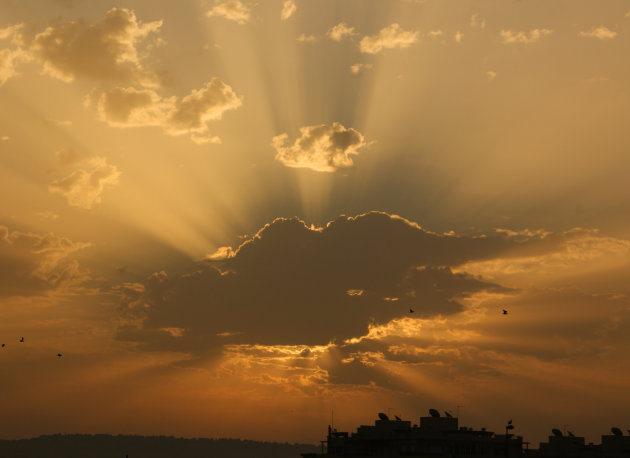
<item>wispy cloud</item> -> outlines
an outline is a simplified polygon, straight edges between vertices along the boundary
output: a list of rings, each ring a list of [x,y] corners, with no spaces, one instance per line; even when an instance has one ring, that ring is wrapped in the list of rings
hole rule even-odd
[[[229,1],[219,3],[207,12],[207,17],[222,17],[228,20],[230,20],[242,25],[248,23],[251,18],[251,8],[247,5],[238,0],[227,0]]]
[[[280,17],[281,17],[281,20],[286,20],[290,18],[295,12],[297,9],[297,7],[294,0],[284,0],[283,4]]]
[[[67,200],[69,205],[87,210],[92,208],[97,204],[101,202],[101,195],[106,187],[110,187],[118,183],[120,172],[116,166],[107,163],[106,159],[102,157],[97,157],[86,161],[85,168],[76,170],[69,175],[59,180],[54,181],[48,185],[49,192],[63,195]]]
[[[520,32],[513,32],[510,30],[504,30],[506,29],[500,31],[500,35],[502,40],[504,44],[512,44],[516,43],[529,44],[537,42],[543,37],[551,34],[554,31],[547,29],[533,29],[528,32],[518,31]]]
[[[360,42],[360,51],[364,53],[374,54],[378,53],[384,49],[401,49],[409,47],[418,41],[419,32],[415,31],[406,31],[402,29],[398,23],[394,23],[380,30],[378,34],[371,36],[364,36]]]
[[[349,27],[345,22],[341,22],[333,27],[327,32],[327,36],[331,39],[335,41],[340,41],[347,37],[351,37],[351,36],[356,34],[354,27]]]
[[[582,31],[577,34],[582,37],[595,38],[601,40],[613,39],[617,36],[617,32],[609,29],[604,26],[594,27],[587,31]]]

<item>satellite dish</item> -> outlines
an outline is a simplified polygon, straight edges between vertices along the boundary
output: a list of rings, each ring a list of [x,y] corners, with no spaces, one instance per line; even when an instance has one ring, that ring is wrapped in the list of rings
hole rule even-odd
[[[623,434],[623,433],[620,429],[616,427],[612,427],[611,430],[612,433],[616,436],[622,436]]]
[[[552,431],[553,435],[557,437],[561,437],[563,436],[562,431],[556,428],[553,428]]]
[[[378,413],[378,417],[382,420],[384,421],[388,421],[389,419],[389,417],[384,413]]]
[[[429,409],[429,412],[430,416],[435,418],[440,417],[440,413],[435,409]]]
[[[402,420],[399,416],[395,415],[396,422],[397,421],[402,421]]]
[[[571,437],[575,437],[574,433],[570,431],[567,431],[568,435]]]
[[[445,412],[446,417],[452,418],[452,414],[450,412],[446,411]]]

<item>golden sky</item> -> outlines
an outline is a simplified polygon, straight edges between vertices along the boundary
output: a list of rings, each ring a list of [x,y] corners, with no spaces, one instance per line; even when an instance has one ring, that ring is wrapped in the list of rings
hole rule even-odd
[[[336,427],[347,430],[373,421],[377,412],[388,412],[415,421],[430,408],[460,412],[464,425],[499,430],[510,417],[525,440],[542,441],[557,426],[596,441],[613,426],[629,428],[630,270],[630,113],[630,3],[626,0],[474,0],[197,0],[170,2],[139,0],[1,0],[0,11],[0,338],[1,437],[28,437],[46,433],[129,433],[319,442],[334,410]]]

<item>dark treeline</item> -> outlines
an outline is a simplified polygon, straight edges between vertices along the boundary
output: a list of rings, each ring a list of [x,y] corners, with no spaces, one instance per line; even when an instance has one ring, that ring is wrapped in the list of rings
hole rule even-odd
[[[315,452],[319,449],[315,445],[263,442],[234,439],[189,439],[164,436],[139,436],[119,435],[115,436],[103,434],[91,435],[67,435],[55,434],[30,439],[8,440],[0,440],[0,458],[126,458],[196,458],[299,458],[301,453]]]

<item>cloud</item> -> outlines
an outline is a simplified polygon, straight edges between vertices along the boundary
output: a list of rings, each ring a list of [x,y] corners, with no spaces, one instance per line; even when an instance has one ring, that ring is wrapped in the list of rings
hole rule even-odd
[[[281,20],[286,20],[290,18],[295,12],[297,9],[297,7],[294,0],[284,0],[283,4],[280,17],[281,17]]]
[[[459,31],[457,31],[454,36],[454,40],[456,43],[460,43],[462,40],[464,36],[464,34]]]
[[[157,126],[162,128],[167,134],[172,135],[190,134],[193,141],[200,143],[211,141],[218,142],[218,138],[207,135],[209,122],[221,119],[224,112],[236,109],[242,105],[242,98],[236,95],[232,88],[217,78],[212,78],[203,88],[191,91],[191,93],[180,99],[176,97],[163,98],[156,92],[150,89],[116,88],[103,92],[98,99],[97,108],[101,120],[114,127],[130,127]]]
[[[348,168],[354,165],[351,155],[359,155],[359,149],[367,145],[362,134],[354,129],[345,127],[336,121],[332,125],[320,125],[308,126],[300,128],[300,137],[296,139],[293,145],[286,145],[289,137],[286,133],[273,137],[272,145],[277,151],[275,159],[281,162],[287,167],[306,168],[321,172],[333,172],[341,168]]]
[[[250,21],[251,17],[251,8],[238,0],[229,0],[223,3],[219,3],[206,13],[208,17],[222,17],[242,25]]]
[[[302,42],[312,43],[317,41],[319,39],[313,34],[307,35],[303,33],[297,38],[297,41]]]
[[[611,30],[603,26],[595,28],[595,26],[588,31],[582,31],[577,34],[582,37],[596,38],[600,40],[612,39],[617,36],[617,32]]]
[[[88,279],[87,273],[79,267],[78,261],[71,259],[71,255],[77,251],[90,246],[90,243],[74,242],[67,238],[53,234],[38,234],[29,232],[11,231],[5,226],[0,225],[0,297],[41,295],[56,290],[61,290]]]
[[[49,191],[66,197],[69,205],[84,209],[90,209],[95,205],[101,202],[101,195],[106,187],[110,187],[118,183],[120,173],[116,166],[107,164],[106,159],[101,157],[97,157],[86,162],[88,169],[80,169],[76,170],[64,178],[51,182],[48,187]]]
[[[500,35],[504,44],[509,44],[518,43],[529,44],[537,42],[543,37],[548,35],[552,33],[552,30],[546,29],[535,29],[531,30],[528,35],[526,32],[520,31],[515,33],[510,30],[504,30],[506,29],[500,31]]]
[[[351,37],[351,36],[356,34],[354,27],[349,27],[345,22],[341,22],[333,27],[327,32],[327,36],[332,40],[336,41],[340,41],[347,37]]]
[[[384,49],[392,49],[397,48],[402,49],[410,46],[418,41],[419,32],[404,31],[399,25],[398,23],[394,23],[382,29],[381,29],[377,35],[371,36],[364,36],[360,42],[360,51],[364,53],[375,54]]]
[[[429,37],[434,39],[438,38],[443,35],[443,31],[441,30],[431,30],[433,31],[429,31],[427,34]]]
[[[470,26],[474,28],[479,28],[484,29],[486,25],[486,23],[485,19],[480,17],[481,16],[477,13],[473,13],[471,17],[470,22]]]
[[[373,68],[372,64],[357,63],[350,66],[350,71],[353,75],[357,75],[365,70]]]
[[[485,73],[489,81],[490,81],[494,80],[497,74],[494,71],[490,70]]]
[[[180,274],[156,273],[136,289],[134,300],[121,300],[121,314],[132,320],[119,332],[119,338],[165,349],[172,345],[193,353],[209,351],[216,355],[224,345],[325,345],[366,335],[371,327],[389,326],[392,320],[410,320],[409,326],[418,319],[456,316],[465,310],[464,304],[481,293],[505,295],[513,291],[464,272],[454,272],[454,267],[470,262],[518,256],[521,252],[542,253],[555,250],[575,234],[525,235],[493,234],[483,237],[470,237],[434,234],[403,218],[377,211],[354,217],[340,217],[320,228],[309,227],[301,220],[280,218],[265,226],[254,236],[235,249],[224,247],[208,260],[192,264]],[[177,338],[162,330],[167,328],[184,329]],[[417,335],[412,326],[401,334]],[[409,318],[409,308],[415,309],[413,319]]]
[[[9,40],[11,47],[0,49],[0,87],[9,79],[17,75],[17,68],[20,63],[31,61],[31,56],[22,46],[22,34],[23,24],[16,24],[0,30],[0,43],[6,40]]]
[[[156,86],[159,82],[158,75],[144,68],[139,45],[160,30],[163,21],[139,23],[133,10],[122,8],[113,8],[107,12],[106,17],[101,21],[91,24],[84,21],[70,21],[51,26],[35,36],[31,48],[33,54],[40,58],[44,66],[44,71],[54,77],[69,82],[77,78],[84,78],[89,80],[111,82],[136,82],[146,86]]]

